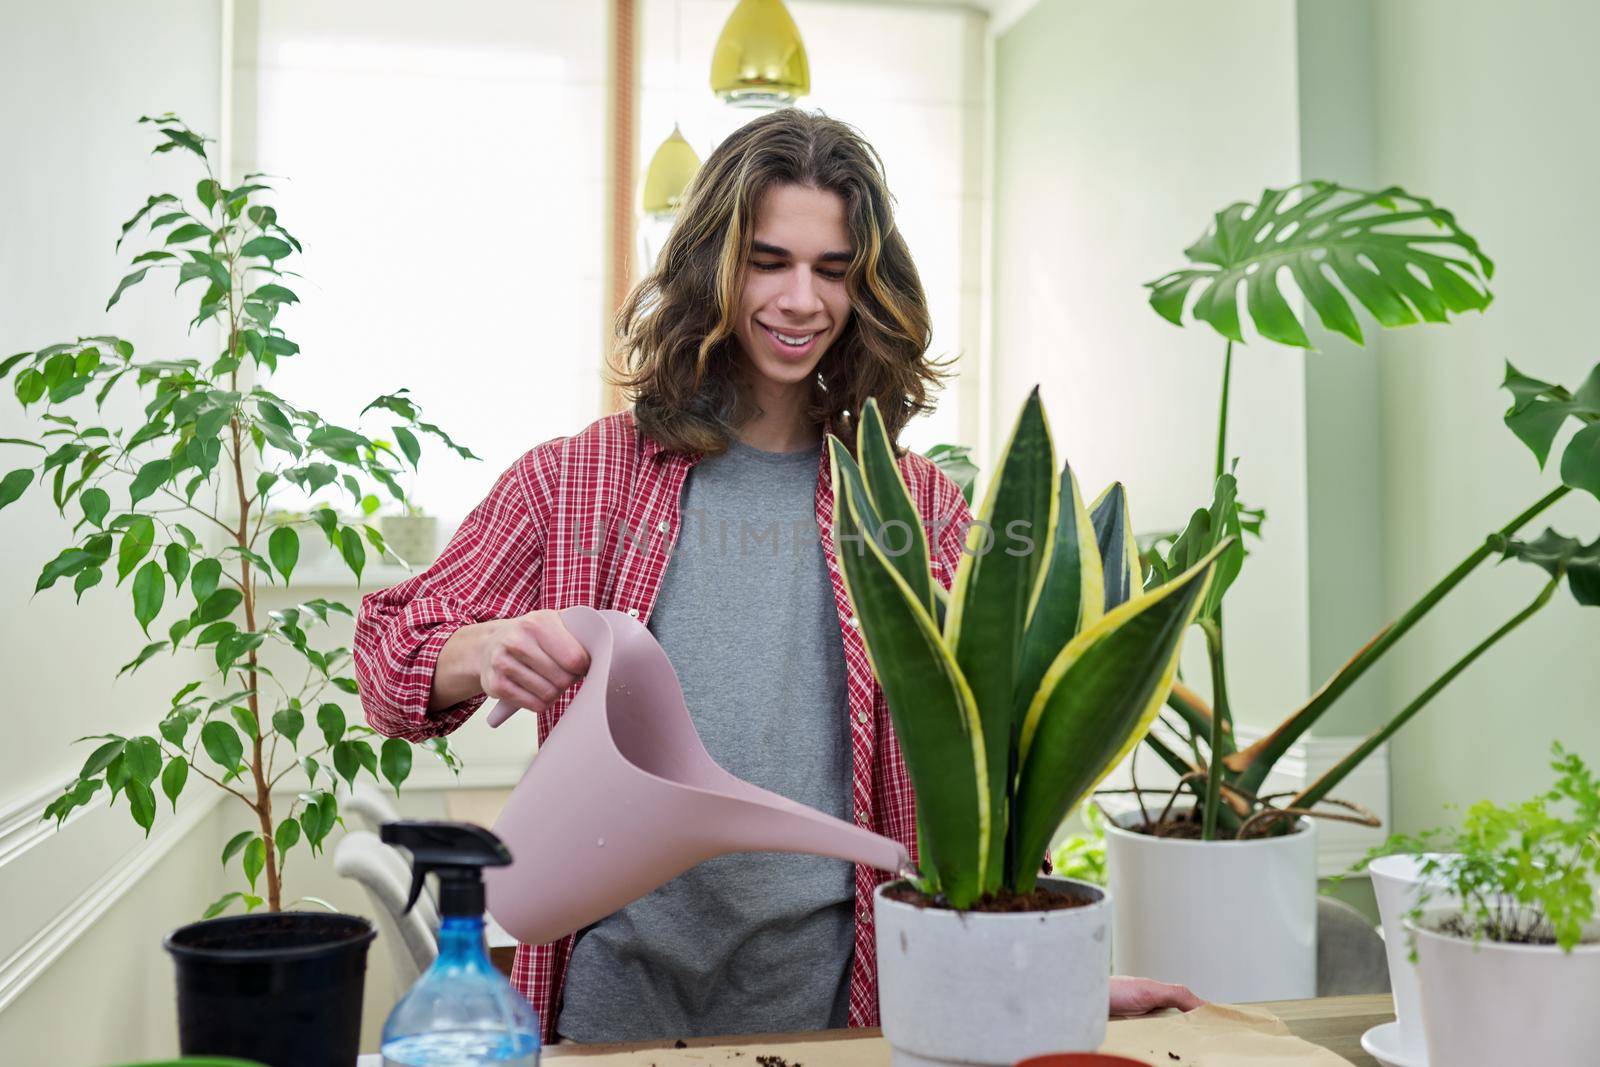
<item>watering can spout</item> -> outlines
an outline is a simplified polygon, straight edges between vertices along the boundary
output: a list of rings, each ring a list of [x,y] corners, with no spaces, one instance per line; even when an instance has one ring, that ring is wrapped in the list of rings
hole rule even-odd
[[[590,654],[590,669],[567,711],[547,738],[493,828],[516,858],[511,866],[485,871],[489,911],[505,929],[527,944],[547,943],[599,920],[705,860],[728,852],[806,852],[904,874],[912,868],[906,848],[897,841],[815,810],[737,778],[716,764],[699,740],[668,657],[643,624],[621,612],[575,607],[562,611],[563,622]],[[490,719],[502,721],[516,709],[500,705]]]
[[[724,851],[773,851],[810,853],[848,861],[890,872],[898,872],[911,866],[905,846],[890,838],[832,817],[734,778],[738,788],[728,790],[728,796],[744,800],[748,806],[727,829],[729,842],[737,840],[738,846]]]

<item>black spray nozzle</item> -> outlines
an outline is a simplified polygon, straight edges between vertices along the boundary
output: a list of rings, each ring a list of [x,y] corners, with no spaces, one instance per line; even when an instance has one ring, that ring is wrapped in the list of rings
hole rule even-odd
[[[483,910],[482,867],[512,864],[512,856],[502,841],[489,830],[473,824],[441,821],[401,821],[382,824],[379,837],[386,843],[407,849],[412,855],[412,882],[404,911],[408,912],[418,899],[427,873],[432,870],[440,877],[441,913],[446,914],[481,914]]]

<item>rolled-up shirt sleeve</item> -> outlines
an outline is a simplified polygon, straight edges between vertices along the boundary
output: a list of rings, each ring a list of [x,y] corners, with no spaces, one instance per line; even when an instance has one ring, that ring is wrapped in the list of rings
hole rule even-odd
[[[355,627],[354,658],[361,702],[369,725],[383,735],[417,741],[451,733],[483,703],[483,694],[432,713],[427,709],[440,650],[454,633],[466,625],[520,615],[535,609],[541,586],[547,525],[558,477],[562,438],[530,450],[500,477],[487,497],[467,516],[437,560],[425,570],[393,587],[364,596]]]

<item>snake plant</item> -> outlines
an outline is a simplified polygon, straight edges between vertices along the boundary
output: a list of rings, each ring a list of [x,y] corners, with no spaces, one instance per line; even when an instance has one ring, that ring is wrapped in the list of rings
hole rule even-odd
[[[948,598],[930,573],[927,533],[908,492],[879,412],[870,400],[861,415],[854,457],[836,436],[829,439],[836,507],[836,540],[842,573],[917,796],[920,889],[965,909],[987,893],[1032,891],[1051,837],[1064,818],[1143,737],[1174,681],[1183,636],[1205,599],[1224,541],[1160,587],[1143,590],[1124,491],[1117,485],[1086,507],[1069,465],[1057,469],[1052,437],[1036,388],[1022,408],[966,541]]]

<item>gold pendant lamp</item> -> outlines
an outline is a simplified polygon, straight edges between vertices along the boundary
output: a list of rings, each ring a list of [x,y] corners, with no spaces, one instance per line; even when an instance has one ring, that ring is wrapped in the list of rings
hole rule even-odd
[[[810,92],[809,65],[800,33],[782,0],[740,0],[725,24],[716,45],[711,68],[711,90],[733,106],[767,108],[786,106]]]
[[[675,216],[690,184],[701,166],[700,158],[675,124],[672,132],[656,150],[647,168],[643,189],[642,208],[647,215],[657,218]]]

